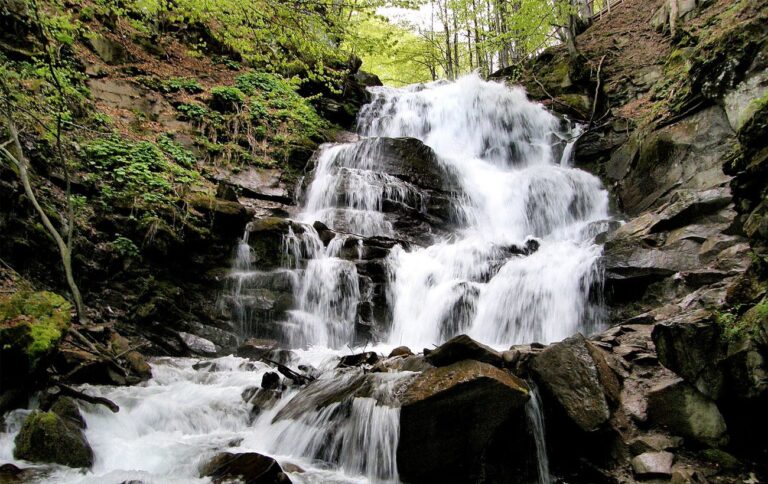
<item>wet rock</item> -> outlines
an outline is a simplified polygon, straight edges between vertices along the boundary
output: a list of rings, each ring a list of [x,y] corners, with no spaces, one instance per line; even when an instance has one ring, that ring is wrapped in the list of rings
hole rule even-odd
[[[110,359],[98,356],[90,352],[82,350],[69,344],[65,344],[59,350],[54,361],[54,366],[59,373],[65,375],[67,382],[112,385],[120,386],[132,383],[138,383],[139,378],[133,379],[127,378],[125,371]]]
[[[373,372],[387,372],[392,371],[397,372],[404,371],[421,372],[435,367],[426,361],[425,357],[421,355],[408,355],[406,356],[399,356],[393,357],[379,361],[371,370]]]
[[[379,361],[379,355],[374,352],[364,352],[358,354],[348,355],[342,356],[339,362],[338,367],[354,367],[366,365],[373,365]]]
[[[277,341],[268,339],[249,338],[249,339],[239,346],[236,353],[239,357],[257,360],[263,357],[268,357],[270,353],[277,349],[278,345]]]
[[[249,244],[251,248],[251,262],[255,267],[265,270],[274,269],[280,267],[283,255],[283,249],[282,245],[284,235],[288,233],[289,229],[293,228],[296,233],[303,231],[301,227],[285,219],[277,217],[264,217],[253,221],[248,225],[249,235]]]
[[[179,336],[189,351],[197,354],[209,356],[214,356],[218,354],[218,348],[213,342],[199,336],[184,332],[178,332]]]
[[[632,459],[631,463],[635,476],[642,478],[665,477],[671,477],[672,473],[672,465],[674,461],[674,454],[667,452],[647,452],[637,456]]]
[[[525,384],[513,375],[485,363],[471,360],[466,360],[452,365],[427,370],[409,385],[402,398],[400,429],[400,438],[397,451],[397,462],[401,480],[407,482],[469,482],[481,472],[482,457],[497,431],[517,415],[529,398]]]
[[[278,463],[270,457],[256,453],[251,452],[242,454],[224,453],[219,454],[201,468],[200,477],[210,477],[215,484],[236,481],[243,481],[249,484],[286,484],[291,482]]]
[[[618,169],[621,181],[617,190],[623,209],[633,216],[669,201],[669,196],[680,190],[707,190],[719,187],[728,182],[730,178],[722,172],[722,161],[735,137],[724,111],[720,106],[713,106],[685,118],[679,122],[643,136],[642,143],[630,143],[630,152],[620,157],[615,155],[606,166],[606,170],[613,170],[613,164],[627,157],[630,163],[625,170]]]
[[[603,426],[610,418],[612,402],[618,401],[620,390],[619,382],[609,366],[602,351],[584,338],[580,333],[559,343],[550,346],[532,360],[531,369],[538,383],[551,394],[565,411],[569,418],[585,432],[591,432]]]
[[[533,344],[515,345],[508,350],[501,353],[504,367],[510,369],[514,374],[527,377],[532,359],[544,349],[541,345],[534,343]]]
[[[504,364],[501,354],[497,351],[489,347],[479,343],[468,336],[462,334],[449,340],[433,350],[426,356],[426,360],[431,364],[437,367],[447,366],[463,360],[474,360],[500,367]]]
[[[743,469],[743,464],[733,455],[720,449],[706,449],[698,453],[703,459],[716,465],[720,469],[728,471],[733,471]]]
[[[636,437],[628,442],[630,451],[634,455],[639,455],[647,452],[662,451],[678,448],[682,443],[682,438],[663,435],[661,434],[649,434]]]
[[[93,462],[93,452],[81,429],[67,421],[55,413],[35,411],[24,420],[22,427],[15,439],[14,458],[36,462],[55,463],[73,467],[90,467]]]
[[[86,429],[86,424],[85,420],[81,414],[77,405],[70,397],[59,397],[51,407],[50,411],[64,419],[69,423],[81,429]]]
[[[728,440],[726,423],[716,404],[693,387],[687,384],[681,379],[673,379],[659,384],[652,388],[648,395],[648,416],[651,423],[664,427],[674,434],[689,438],[703,444],[716,447],[726,444]]]
[[[261,388],[267,390],[274,390],[279,388],[280,384],[280,377],[278,373],[272,372],[268,372],[263,375],[261,384]]]
[[[33,482],[35,477],[36,472],[35,469],[27,468],[20,468],[13,464],[7,463],[0,466],[0,482],[7,484]]]
[[[277,404],[282,394],[280,391],[274,390],[269,390],[262,388],[251,387],[244,390],[241,396],[244,401],[252,405],[251,414],[254,417],[260,414],[262,411],[271,409]]]
[[[389,358],[398,357],[409,356],[413,355],[412,351],[406,346],[399,346],[401,347],[394,348],[390,353],[388,357]]]

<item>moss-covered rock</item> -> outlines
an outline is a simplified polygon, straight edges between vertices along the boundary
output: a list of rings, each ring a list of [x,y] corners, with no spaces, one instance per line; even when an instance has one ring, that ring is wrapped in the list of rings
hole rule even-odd
[[[0,366],[15,370],[0,372],[0,381],[3,387],[29,383],[27,380],[30,374],[42,368],[44,362],[56,347],[71,323],[71,305],[59,295],[45,291],[38,292],[20,291],[10,296],[0,298]]]
[[[82,431],[76,426],[69,423],[55,413],[35,411],[26,418],[18,435],[15,440],[14,457],[34,462],[56,463],[72,467],[90,467],[93,462],[93,452]]]

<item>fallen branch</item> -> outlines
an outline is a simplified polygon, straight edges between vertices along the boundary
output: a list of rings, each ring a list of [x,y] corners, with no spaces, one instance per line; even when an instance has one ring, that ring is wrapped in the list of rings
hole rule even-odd
[[[66,385],[59,383],[55,384],[59,389],[60,395],[67,396],[90,403],[105,406],[114,413],[119,412],[119,406],[107,398],[89,395]]]
[[[273,365],[277,368],[278,372],[295,383],[302,385],[312,382],[315,379],[307,375],[301,374],[280,363],[265,357],[261,357],[260,360],[266,363]]]

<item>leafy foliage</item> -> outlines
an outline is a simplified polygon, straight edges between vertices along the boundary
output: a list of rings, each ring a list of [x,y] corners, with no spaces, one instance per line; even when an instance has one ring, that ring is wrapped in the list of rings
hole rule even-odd
[[[116,137],[93,140],[84,147],[87,165],[93,170],[93,177],[100,181],[101,194],[105,202],[112,201],[153,210],[161,205],[172,206],[177,199],[185,193],[190,185],[199,178],[199,174],[180,165],[179,160],[184,164],[191,165],[194,159],[192,155],[165,137],[161,137],[157,144],[147,141],[135,142]]]

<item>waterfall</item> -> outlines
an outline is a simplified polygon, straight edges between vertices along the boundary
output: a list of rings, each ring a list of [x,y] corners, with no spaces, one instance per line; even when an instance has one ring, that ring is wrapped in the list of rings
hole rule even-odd
[[[516,343],[553,342],[600,325],[600,307],[589,295],[602,279],[597,261],[602,249],[593,239],[608,216],[608,196],[597,178],[570,165],[578,130],[526,99],[525,92],[471,75],[452,82],[438,82],[399,89],[371,87],[372,101],[360,111],[357,142],[324,144],[314,158],[299,213],[283,226],[280,267],[268,269],[255,264],[259,243],[250,224],[240,241],[220,306],[228,311],[239,336],[276,337],[287,350],[284,364],[318,374],[317,380],[302,388],[289,385],[273,394],[258,388],[269,365],[231,356],[200,362],[182,357],[153,360],[153,380],[136,387],[86,387],[87,391],[113,400],[122,407],[118,415],[85,403],[86,434],[95,451],[94,468],[86,474],[54,467],[47,479],[58,482],[200,482],[198,468],[219,451],[260,452],[303,470],[290,472],[293,482],[398,482],[396,453],[400,414],[398,398],[414,372],[366,373],[357,368],[337,368],[339,357],[357,351],[370,341],[379,353],[404,344],[417,351],[463,333],[503,350]],[[541,483],[549,482],[541,403],[534,387],[526,411],[534,434]],[[0,434],[0,462],[13,462],[12,441],[24,412],[18,411],[7,417],[8,431]]]
[[[525,409],[529,424],[533,434],[536,452],[538,477],[539,484],[550,484],[552,481],[549,469],[549,465],[545,437],[545,428],[542,404],[538,388],[531,380],[528,383],[530,390],[530,398],[526,405]]]
[[[335,230],[366,236],[398,236],[382,207],[388,201],[424,212],[427,196],[419,187],[383,172],[391,166],[381,146],[388,139],[406,137],[417,138],[434,151],[440,169],[456,181],[455,213],[461,214],[461,227],[450,235],[434,237],[433,243],[412,250],[394,249],[388,258],[389,344],[419,348],[439,343],[463,331],[486,343],[501,346],[535,341],[550,343],[600,324],[588,295],[592,286],[602,278],[596,263],[602,249],[592,241],[591,225],[608,218],[608,198],[597,177],[569,166],[573,144],[581,131],[565,129],[562,122],[539,105],[529,102],[522,90],[468,76],[452,83],[441,82],[402,89],[372,88],[373,101],[362,109],[358,124],[361,141],[323,147],[299,219],[307,223],[319,220]],[[338,315],[321,314],[314,324],[329,326],[331,321],[351,323]],[[534,239],[539,250],[523,257],[509,248],[529,245]],[[350,266],[341,265],[329,271],[351,272]]]

